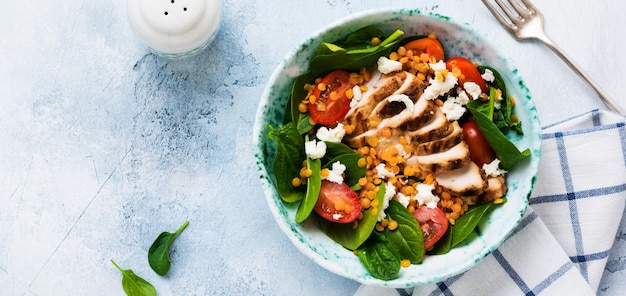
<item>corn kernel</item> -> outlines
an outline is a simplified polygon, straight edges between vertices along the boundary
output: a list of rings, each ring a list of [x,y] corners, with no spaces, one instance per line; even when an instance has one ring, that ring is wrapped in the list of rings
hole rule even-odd
[[[326,109],[326,104],[322,102],[318,102],[316,105],[316,109],[319,111],[325,111]]]
[[[364,158],[360,158],[357,162],[357,166],[361,168],[366,167],[367,163],[366,159]]]
[[[373,147],[377,146],[378,142],[378,138],[375,136],[370,136],[372,137],[368,137],[367,141],[369,145]],[[374,149],[370,149],[371,152]]]
[[[380,232],[384,231],[384,227],[379,223],[377,223],[375,227],[376,230]]]
[[[349,135],[353,133],[355,128],[355,126],[353,125],[344,125],[344,129],[345,133]]]
[[[398,222],[394,220],[393,220],[389,221],[389,222],[387,226],[388,229],[394,231],[392,230],[396,230],[398,227]]]
[[[292,186],[294,187],[298,187],[302,185],[302,180],[298,177],[296,177],[292,179]]]
[[[326,84],[322,83],[318,83],[317,86],[318,90],[323,91],[325,91],[327,87]]]
[[[347,90],[346,89],[345,94],[348,99],[352,99],[354,97],[354,93],[352,89],[351,88]]]
[[[298,105],[298,109],[300,113],[306,113],[308,110],[308,105],[302,102]]]

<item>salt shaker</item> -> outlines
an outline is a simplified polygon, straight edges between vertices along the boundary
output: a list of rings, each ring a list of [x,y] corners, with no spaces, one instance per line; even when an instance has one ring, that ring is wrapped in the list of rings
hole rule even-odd
[[[192,56],[202,51],[213,41],[219,29],[221,18],[221,0],[127,0],[127,7],[130,24],[137,37],[155,53],[161,56],[169,58],[180,58]]]

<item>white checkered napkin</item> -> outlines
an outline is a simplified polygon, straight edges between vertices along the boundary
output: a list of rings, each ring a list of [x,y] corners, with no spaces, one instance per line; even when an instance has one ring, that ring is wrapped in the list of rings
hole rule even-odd
[[[530,206],[522,221],[510,237],[495,251],[469,271],[440,283],[408,289],[390,289],[361,286],[357,292],[357,296],[382,295],[589,295],[595,295],[624,210],[626,199],[626,136],[625,117],[611,112],[595,110],[568,120],[544,127],[543,132],[542,155],[537,183],[530,200]]]

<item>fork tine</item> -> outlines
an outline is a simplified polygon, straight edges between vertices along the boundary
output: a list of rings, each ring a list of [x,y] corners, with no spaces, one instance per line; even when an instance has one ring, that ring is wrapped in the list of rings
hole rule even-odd
[[[495,0],[496,3],[501,9],[508,17],[509,18],[511,23],[516,26],[519,24],[520,18],[519,20],[519,15],[511,11],[511,9],[505,4],[504,4],[502,0]]]
[[[523,7],[515,0],[508,0],[509,4],[515,9],[519,16],[523,17],[527,17],[530,15],[529,10],[531,10],[524,7]],[[529,1],[523,0],[522,0],[526,6],[526,3],[530,3]]]
[[[521,1],[527,9],[527,12],[532,15],[533,14],[542,15],[542,14],[534,5],[530,0],[521,0]]]
[[[489,0],[481,0],[495,18],[508,30],[513,33],[516,27],[508,17],[504,17],[493,5]]]

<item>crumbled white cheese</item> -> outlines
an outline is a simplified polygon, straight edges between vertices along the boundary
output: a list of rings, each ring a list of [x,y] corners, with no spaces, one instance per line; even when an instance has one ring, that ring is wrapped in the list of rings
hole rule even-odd
[[[446,66],[445,62],[442,60],[434,64],[430,63],[429,64],[430,68],[435,71],[441,71],[447,69]]]
[[[425,184],[421,183],[416,186],[417,194],[415,197],[418,202],[419,205],[425,205],[429,208],[436,208],[439,200],[439,197],[435,196],[432,192],[434,189],[434,185],[430,184]]]
[[[385,210],[388,208],[391,199],[395,196],[396,192],[396,188],[393,183],[389,182],[388,181],[385,187],[385,192],[384,196],[383,203],[382,205],[379,205],[379,211],[378,222],[382,221],[386,216]]]
[[[392,172],[388,171],[385,167],[385,163],[381,163],[376,167],[377,173],[378,171],[378,176],[380,179],[389,178],[395,177],[395,174]]]
[[[498,110],[501,109],[502,100],[503,100],[501,92],[497,92],[499,93],[498,98],[497,96],[494,102],[494,108]]]
[[[338,161],[336,161],[336,162],[332,164],[332,169],[329,170],[329,172],[328,176],[322,176],[321,180],[327,180],[336,183],[340,184],[343,183],[344,177],[343,179],[343,174],[346,170],[346,166]]]
[[[352,108],[356,107],[356,106],[361,99],[362,97],[362,91],[359,85],[355,85],[352,89],[353,95],[353,97],[350,103],[350,108]]]
[[[493,82],[495,80],[495,76],[493,72],[489,69],[485,69],[485,72],[481,75],[484,80],[489,82]]]
[[[470,100],[467,94],[464,90],[460,90],[457,97],[449,97],[444,103],[441,109],[446,115],[447,119],[450,121],[459,120],[463,116],[467,109],[464,107]]]
[[[410,97],[409,97],[405,94],[394,94],[386,98],[390,102],[395,102],[393,101],[405,103],[406,109],[406,110],[412,113],[414,109],[414,104]]]
[[[324,141],[337,143],[341,142],[343,138],[345,135],[345,131],[344,126],[342,123],[338,123],[336,127],[331,129],[328,128],[324,126],[320,127],[317,132],[316,135],[318,139]]]
[[[321,141],[311,140],[312,141],[305,142],[305,152],[308,157],[312,159],[317,159],[321,158],[325,155],[327,146],[326,146],[325,142]]]
[[[484,164],[482,168],[487,176],[495,177],[506,174],[507,172],[508,171],[499,168],[500,160],[496,158],[492,162],[488,164]]]
[[[467,93],[469,93],[474,100],[478,99],[479,97],[482,93],[482,91],[479,85],[474,82],[465,82],[463,85],[463,87]]]
[[[430,85],[425,89],[420,99],[433,100],[446,93],[450,91],[458,82],[458,78],[453,75],[449,70],[444,77],[443,81],[440,81],[435,78],[430,78],[429,83]],[[440,61],[435,64],[429,64],[432,69],[437,72],[442,71],[446,69],[444,61]]]
[[[333,214],[332,217],[334,220],[338,220],[344,215],[340,214]]]
[[[464,90],[460,90],[457,97],[455,97],[455,101],[460,104],[463,105],[465,105],[471,101],[467,94]]]
[[[441,109],[444,113],[449,121],[454,121],[458,120],[462,117],[466,110],[467,109],[453,99],[449,99],[444,102],[444,103]]]
[[[381,56],[378,60],[377,62],[378,66],[378,70],[383,74],[387,74],[393,72],[402,70],[402,65],[403,64],[398,61],[394,61],[387,58],[383,56]]]
[[[397,196],[398,200],[405,208],[408,207],[411,199],[410,196],[407,196],[399,192],[398,191]]]

